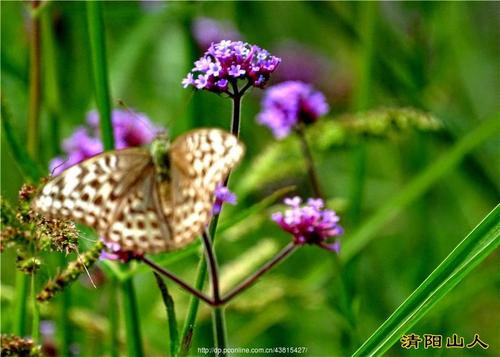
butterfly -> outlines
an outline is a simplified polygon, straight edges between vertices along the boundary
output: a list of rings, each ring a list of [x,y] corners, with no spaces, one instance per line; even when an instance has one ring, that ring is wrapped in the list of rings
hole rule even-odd
[[[245,149],[235,136],[220,129],[204,128],[191,131],[177,138],[171,144],[165,136],[161,136],[153,141],[149,150],[145,148],[130,148],[106,152],[86,160],[67,169],[46,184],[32,202],[32,209],[46,217],[70,219],[94,228],[106,243],[118,244],[122,251],[138,254],[166,252],[182,248],[198,237],[210,220],[216,186],[222,182],[242,158]]]

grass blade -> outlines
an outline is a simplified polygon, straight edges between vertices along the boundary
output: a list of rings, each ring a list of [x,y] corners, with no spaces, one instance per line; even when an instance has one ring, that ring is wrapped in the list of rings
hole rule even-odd
[[[409,297],[374,333],[354,354],[354,356],[376,356],[381,355],[391,347],[400,337],[420,320],[437,303],[461,281],[498,246],[500,239],[500,205],[497,205],[467,236]]]

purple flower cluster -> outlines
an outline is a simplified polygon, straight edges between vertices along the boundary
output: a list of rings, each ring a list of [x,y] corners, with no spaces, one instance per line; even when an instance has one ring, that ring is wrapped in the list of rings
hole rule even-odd
[[[283,213],[279,212],[273,214],[272,219],[279,224],[282,229],[292,234],[295,244],[299,245],[310,244],[315,244],[327,250],[338,252],[340,248],[339,242],[327,243],[326,241],[343,233],[343,229],[338,223],[340,219],[333,210],[324,209],[324,200],[309,198],[306,204],[302,205],[302,201],[300,197],[286,198],[283,203],[291,207]]]
[[[221,211],[223,202],[224,203],[228,203],[234,205],[237,203],[236,200],[236,195],[232,192],[225,186],[221,184],[219,184],[214,192],[215,200],[212,210],[212,214],[215,215],[219,214]]]
[[[74,131],[72,135],[63,141],[62,147],[65,154],[64,157],[56,157],[49,164],[52,175],[56,176],[66,169],[84,160],[103,152],[103,146],[99,134],[99,116],[96,111],[92,111],[87,116],[87,121],[88,127],[79,127]],[[115,142],[115,147],[119,149],[144,145],[149,144],[160,130],[154,126],[146,115],[139,113],[133,113],[123,110],[113,110],[112,115],[112,120]]]
[[[247,79],[249,85],[257,87],[263,87],[269,79],[270,75],[277,67],[281,61],[281,59],[271,55],[269,52],[255,45],[240,41],[223,40],[217,43],[213,43],[201,58],[195,62],[195,66],[192,70],[182,82],[183,87],[193,86],[198,89],[203,89],[219,93],[224,92],[231,94],[228,90],[230,83],[236,84],[237,79]]]
[[[274,136],[279,139],[286,137],[296,125],[300,123],[309,124],[313,123],[321,116],[328,112],[329,107],[323,94],[315,89],[309,84],[298,81],[287,81],[269,88],[266,92],[262,103],[263,109],[259,114],[257,119],[259,123],[268,126],[272,131]]]
[[[231,23],[227,21],[220,21],[206,17],[199,17],[193,20],[192,30],[193,36],[201,49],[207,49],[213,42],[218,42],[224,39],[229,40],[235,40],[242,38],[241,34],[237,31]]]

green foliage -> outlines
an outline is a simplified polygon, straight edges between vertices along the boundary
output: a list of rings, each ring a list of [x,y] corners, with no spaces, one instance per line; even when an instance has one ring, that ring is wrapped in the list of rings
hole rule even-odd
[[[84,123],[86,111],[99,107],[117,108],[119,99],[135,110],[145,113],[175,136],[194,127],[230,127],[230,101],[212,94],[181,89],[180,82],[200,54],[190,29],[196,17],[205,16],[231,22],[245,39],[278,54],[287,43],[300,44],[295,57],[310,53],[319,56],[314,86],[324,92],[331,106],[330,114],[305,130],[329,207],[338,210],[345,233],[338,262],[326,251],[305,246],[226,307],[229,345],[245,347],[308,346],[308,355],[390,355],[421,355],[423,348],[412,353],[396,344],[404,331],[471,337],[477,332],[491,349],[425,350],[426,355],[498,355],[494,342],[498,339],[498,257],[491,253],[498,243],[498,208],[483,221],[500,199],[498,104],[499,72],[498,13],[494,3],[413,2],[387,3],[314,2],[157,2],[102,2],[104,31],[88,25],[85,2],[45,2],[32,14],[25,2],[1,2],[2,62],[1,192],[2,196],[1,331],[27,337],[32,308],[24,306],[30,293],[29,275],[12,273],[19,255],[28,270],[37,269],[37,283],[59,276],[76,256],[54,252],[61,230],[44,231],[29,219],[28,204],[18,207],[18,193],[23,183],[48,175],[48,163],[60,149],[61,140]],[[238,194],[238,206],[225,208],[218,227],[216,248],[226,288],[250,273],[291,239],[268,218],[286,195],[312,196],[299,143],[295,135],[277,142],[265,128],[255,123],[261,91],[254,89],[243,100],[241,136],[248,150],[243,163],[231,176],[230,188]],[[154,356],[172,353],[165,331],[176,322],[165,317],[160,293],[149,268],[139,263],[123,266],[120,262],[98,261],[89,272],[97,288],[93,288],[83,274],[72,282],[68,306],[58,296],[40,307],[40,316],[71,332],[66,343],[56,336],[56,346],[78,346],[82,356],[141,354]],[[40,115],[40,150],[33,155],[26,150],[29,95],[30,16],[39,17],[42,27],[42,88]],[[202,247],[197,242],[182,250],[150,257],[193,284]],[[190,343],[193,355],[199,347],[212,347],[210,312],[202,303],[194,326],[188,326]],[[169,295],[175,303],[177,325],[188,321],[189,295],[169,285]],[[98,239],[81,228],[77,241],[81,252],[88,251],[89,241]],[[137,305],[138,315],[125,315],[120,307]],[[134,286],[137,300],[118,300],[117,294],[128,295]],[[108,78],[111,95],[99,91],[97,102],[94,95]],[[282,81],[287,58],[271,81]],[[100,72],[95,87],[93,73],[106,64],[110,73]],[[75,243],[76,235],[69,246],[57,245],[63,253]],[[346,213],[359,208],[356,220]],[[125,335],[141,334],[132,341]],[[36,254],[30,249],[36,239]],[[458,240],[472,230],[461,244]]]

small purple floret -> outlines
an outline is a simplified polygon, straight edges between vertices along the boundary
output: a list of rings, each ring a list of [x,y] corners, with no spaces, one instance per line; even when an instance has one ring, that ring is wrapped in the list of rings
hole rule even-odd
[[[287,81],[271,87],[266,92],[262,104],[263,108],[256,119],[259,123],[269,127],[272,131],[274,136],[279,139],[286,137],[298,123],[310,124],[313,123],[321,116],[325,114],[329,111],[329,107],[323,94],[315,89],[309,84],[298,81]]]
[[[221,211],[223,202],[224,203],[228,203],[233,205],[237,204],[236,195],[232,192],[225,186],[221,184],[219,184],[214,192],[215,200],[212,210],[212,214],[215,215],[219,214]]]
[[[324,201],[318,198],[314,199],[312,198],[308,199],[307,203],[303,205],[300,197],[286,198],[283,202],[290,207],[284,213],[278,212],[272,214],[272,219],[284,230],[292,234],[295,244],[299,245],[310,244],[315,244],[326,250],[338,252],[340,248],[339,241],[327,242],[331,239],[343,234],[343,228],[338,224],[340,219],[333,210],[324,209]]]
[[[250,85],[257,87],[263,87],[269,79],[272,72],[277,68],[281,61],[281,59],[272,55],[267,51],[255,45],[240,41],[235,41],[223,40],[216,43],[212,43],[208,49],[200,59],[196,61],[191,73],[181,82],[184,87],[192,86],[198,89],[203,89],[219,93],[228,91],[227,82],[235,84],[238,79],[247,80]]]

